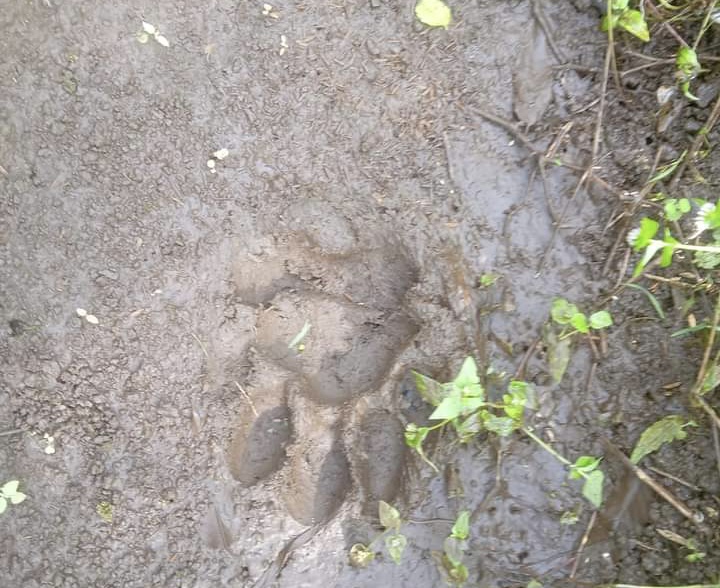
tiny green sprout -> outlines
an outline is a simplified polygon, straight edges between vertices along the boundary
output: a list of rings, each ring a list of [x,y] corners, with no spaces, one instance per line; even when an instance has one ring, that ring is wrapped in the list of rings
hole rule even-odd
[[[402,534],[398,532],[385,536],[385,545],[392,560],[399,565],[401,562],[402,556],[407,545],[407,538]]]
[[[354,567],[361,568],[365,568],[375,559],[375,553],[363,544],[358,543],[353,545],[350,550],[349,556],[350,564]]]
[[[460,512],[451,530],[451,536],[459,540],[467,540],[469,536],[469,531],[470,511],[465,510]]]
[[[553,300],[551,308],[551,316],[554,322],[563,327],[571,326],[573,330],[564,329],[559,336],[560,340],[568,338],[577,333],[585,334],[589,334],[591,329],[596,330],[600,330],[608,327],[613,324],[611,315],[606,311],[598,311],[588,316],[581,312],[575,304],[571,304],[566,300],[562,298],[557,298]]]
[[[110,502],[106,501],[102,501],[96,505],[96,511],[101,518],[107,523],[112,523],[113,517],[113,506]]]
[[[579,520],[579,513],[575,510],[570,510],[563,513],[560,518],[560,524],[562,525],[571,526],[576,524]]]
[[[138,41],[143,44],[147,43],[152,38],[159,44],[164,47],[169,47],[169,42],[166,37],[161,34],[158,28],[151,24],[144,21],[142,23],[142,31],[137,34]]]
[[[491,273],[481,274],[480,281],[479,279],[481,287],[485,288],[489,287],[493,285],[500,279],[499,275]]]
[[[7,508],[9,502],[10,504],[17,505],[23,502],[27,497],[26,495],[18,490],[19,484],[19,480],[12,480],[5,483],[0,489],[0,514],[4,513]]]

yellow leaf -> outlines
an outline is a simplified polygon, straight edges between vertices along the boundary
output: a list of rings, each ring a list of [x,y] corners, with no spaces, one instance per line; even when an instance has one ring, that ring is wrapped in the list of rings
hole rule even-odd
[[[415,8],[415,13],[418,19],[423,23],[432,27],[440,27],[447,28],[451,22],[452,16],[450,8],[441,0],[419,0]]]

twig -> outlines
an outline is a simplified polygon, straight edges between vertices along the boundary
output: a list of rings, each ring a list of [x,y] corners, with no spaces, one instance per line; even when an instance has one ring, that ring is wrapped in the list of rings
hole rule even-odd
[[[649,470],[659,475],[674,481],[674,482],[698,492],[702,491],[702,489],[688,482],[669,473],[654,467],[648,466]]]
[[[241,393],[245,398],[248,402],[255,417],[259,416],[254,404],[250,396],[237,381],[234,381],[235,384]]]
[[[592,164],[585,171],[579,180],[572,195],[567,201],[559,218],[559,222],[554,223],[554,229],[549,242],[545,250],[536,270],[536,276],[540,275],[550,253],[551,252],[561,225],[563,223],[570,206],[574,201],[580,191],[591,175],[592,171]]]
[[[606,98],[607,85],[609,76],[609,72],[613,53],[613,42],[612,27],[608,27],[608,46],[606,50],[605,60],[603,70],[603,75],[600,92],[600,100],[595,131],[593,141],[591,165],[595,165],[599,149]],[[610,4],[610,0],[608,0],[608,9],[611,10]]]
[[[706,347],[704,352],[702,361],[693,390],[693,395],[699,397],[701,396],[702,389],[704,384],[712,350],[715,341],[716,329],[720,320],[720,294],[718,294],[710,333]]]
[[[566,58],[560,49],[556,45],[548,22],[539,6],[539,0],[532,0],[532,11],[533,15],[538,22],[544,33],[549,46],[553,52],[559,63],[565,63]]]
[[[695,399],[706,413],[711,419],[714,423],[719,430],[720,428],[720,417],[714,409],[700,396],[696,396]]]
[[[204,345],[197,335],[194,333],[190,333],[192,337],[196,340],[200,347],[206,358],[207,359],[209,359],[209,355]]]
[[[712,427],[713,435],[713,443],[716,457],[716,461],[718,469],[718,473],[720,474],[720,433],[718,433],[718,427]]]
[[[699,32],[696,38],[692,48],[695,52],[696,51],[700,42],[708,27],[711,18],[716,6],[717,0],[713,0],[709,5]]]
[[[704,518],[703,514],[694,512],[681,501],[678,499],[643,470],[635,464],[621,451],[608,440],[604,439],[606,445],[612,449],[613,453],[616,453],[627,467],[637,476],[639,480],[645,484],[665,500],[679,512],[695,524],[701,524]]]
[[[579,564],[581,557],[583,551],[588,541],[591,532],[595,524],[597,516],[598,511],[594,510],[592,514],[587,528],[582,538],[576,553],[575,558],[571,572],[569,578],[571,580],[573,580],[578,570]]]
[[[699,150],[702,143],[715,125],[720,117],[720,95],[716,101],[705,125],[698,131],[694,140],[686,156],[680,164],[668,185],[668,192],[672,192],[676,186],[690,162],[694,159],[696,154]]]
[[[0,432],[0,437],[8,436],[25,432],[29,429],[23,428],[17,428],[19,429],[15,429],[3,432]]]

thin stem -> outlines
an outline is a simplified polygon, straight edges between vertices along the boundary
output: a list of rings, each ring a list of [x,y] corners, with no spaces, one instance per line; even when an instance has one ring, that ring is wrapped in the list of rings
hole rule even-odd
[[[714,246],[699,246],[680,243],[669,243],[665,241],[657,240],[651,240],[650,243],[655,244],[661,247],[671,247],[675,249],[680,249],[684,250],[714,253],[720,254],[720,247]]]
[[[713,0],[710,4],[707,11],[703,22],[697,37],[693,45],[693,50],[696,51],[700,41],[707,29],[709,24],[710,19],[715,8],[717,0]]]
[[[526,428],[523,428],[520,430],[535,442],[541,447],[562,463],[567,466],[572,466],[572,463],[537,436],[533,432]]]
[[[703,385],[704,384],[708,367],[711,353],[714,345],[717,327],[720,322],[720,293],[719,295],[716,304],[709,338],[703,355],[703,359],[697,377],[693,392],[695,396],[701,396]]]

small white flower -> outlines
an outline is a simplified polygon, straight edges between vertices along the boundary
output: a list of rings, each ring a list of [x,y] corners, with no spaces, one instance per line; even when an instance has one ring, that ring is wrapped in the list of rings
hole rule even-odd
[[[637,227],[628,232],[627,238],[627,242],[630,246],[634,246],[637,239],[640,233],[640,229],[641,228]]]
[[[213,157],[217,159],[218,160],[222,160],[226,158],[229,154],[229,150],[225,148],[223,148],[218,150],[213,153]]]
[[[691,238],[695,238],[699,236],[702,232],[706,231],[710,226],[706,218],[708,214],[713,212],[715,209],[715,205],[707,202],[702,205],[697,214],[694,221],[694,225],[695,231]]]
[[[91,314],[87,314],[85,318],[90,324],[97,325],[99,324],[99,321],[97,317]]]
[[[78,308],[77,307],[76,312],[79,317],[86,317],[87,313],[88,312],[84,309],[82,308]]]
[[[155,26],[151,24],[144,21],[142,23],[142,27],[144,32],[150,35],[155,35],[157,30]]]
[[[155,40],[162,46],[167,48],[170,45],[168,40],[167,39],[167,38],[160,34],[155,34],[157,35],[154,35]]]
[[[215,171],[216,161],[213,159],[209,159],[207,162],[207,167],[210,169],[211,173],[215,173],[216,169]]]

